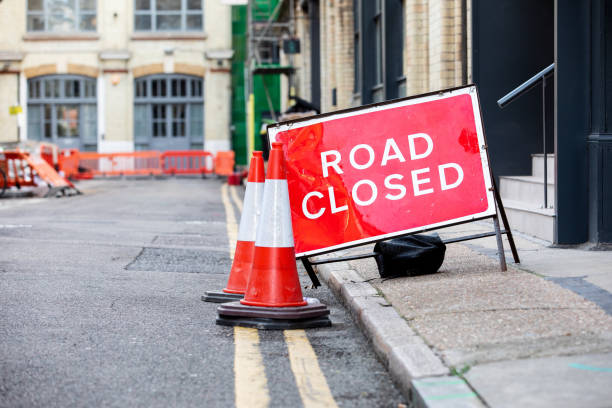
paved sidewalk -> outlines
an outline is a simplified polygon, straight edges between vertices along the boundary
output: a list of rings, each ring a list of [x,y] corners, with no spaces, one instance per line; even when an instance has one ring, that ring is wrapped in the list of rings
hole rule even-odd
[[[319,273],[341,296],[371,340],[377,352],[405,393],[415,406],[568,407],[612,407],[612,259],[612,251],[549,248],[546,244],[517,235],[516,239],[522,264],[514,265],[507,250],[508,271],[500,273],[494,237],[448,245],[445,261],[439,273],[433,275],[385,280],[380,279],[374,259],[320,265]],[[490,231],[492,226],[482,223],[471,223],[438,231],[443,238]],[[342,251],[342,254],[363,253],[371,250],[371,246]]]

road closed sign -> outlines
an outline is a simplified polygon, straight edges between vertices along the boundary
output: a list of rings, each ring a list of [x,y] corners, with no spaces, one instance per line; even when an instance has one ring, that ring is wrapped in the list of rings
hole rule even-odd
[[[492,216],[496,213],[487,153],[476,88],[472,86],[443,92],[276,124],[268,127],[269,140],[283,142],[287,166],[287,173],[296,255],[302,257],[416,232]]]

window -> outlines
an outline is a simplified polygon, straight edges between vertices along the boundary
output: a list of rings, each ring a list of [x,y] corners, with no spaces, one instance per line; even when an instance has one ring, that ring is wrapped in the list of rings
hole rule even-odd
[[[152,75],[135,80],[135,93],[134,126],[135,148],[139,150],[155,149],[160,150],[174,150],[197,149],[203,148],[203,80],[197,77],[182,75]]]
[[[354,73],[354,89],[355,97],[360,97],[362,104],[379,102],[405,95],[406,91],[406,84],[403,74],[404,0],[354,0]]]
[[[35,78],[28,80],[28,138],[34,140],[42,140],[55,143],[62,147],[72,147],[84,150],[97,150],[97,144],[96,79],[69,75],[54,75]]]
[[[87,32],[96,30],[96,0],[27,0],[27,31],[32,32]]]
[[[203,31],[203,15],[202,0],[135,0],[135,19],[134,23],[135,31]]]

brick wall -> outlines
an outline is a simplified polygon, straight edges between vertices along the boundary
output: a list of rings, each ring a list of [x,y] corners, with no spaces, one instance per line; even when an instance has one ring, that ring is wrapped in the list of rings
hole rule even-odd
[[[412,95],[462,85],[463,78],[462,49],[462,27],[461,0],[405,0],[405,28],[406,34],[404,52],[404,71],[406,76],[407,90],[408,95]],[[467,26],[468,62],[467,67],[469,83],[471,79],[471,0],[467,0]]]
[[[321,0],[319,14],[320,20],[320,30],[321,108],[324,112],[351,107],[353,91],[353,19],[352,0],[345,0],[325,1]],[[309,15],[296,6],[295,14],[296,18],[296,32],[301,41],[301,53],[295,56],[294,63],[297,69],[295,84],[297,95],[306,100],[311,100],[312,96],[311,90],[310,33]],[[336,105],[333,104],[332,95],[332,89],[336,89]]]
[[[295,82],[296,92],[297,95],[306,100],[311,100],[311,88],[310,51],[310,23],[307,15],[300,7],[296,7],[295,15],[296,19],[296,33],[301,42],[301,52],[295,55],[294,63],[297,69]]]
[[[336,28],[337,32],[336,37],[336,55],[337,61],[334,67],[336,74],[337,104],[336,109],[348,108],[352,105],[354,81],[354,51],[353,38],[354,34],[353,27],[353,19],[352,0],[337,1],[336,14],[336,19],[337,23]]]
[[[429,91],[460,85],[462,76],[461,51],[461,5],[460,0],[428,0],[428,42],[429,70],[428,87]]]
[[[405,14],[403,68],[406,79],[407,95],[413,95],[461,85],[463,76],[462,53],[462,29],[461,0],[404,0]],[[353,62],[353,0],[320,0],[321,76],[321,103],[323,112],[346,108],[354,105],[353,96],[354,67]],[[296,7],[297,36],[301,39],[302,51],[296,58],[298,95],[306,99],[310,99],[310,38],[308,17],[300,8]],[[471,82],[471,0],[467,0],[468,64],[468,82]],[[337,105],[332,105],[332,91],[335,87],[337,94]]]
[[[324,6],[321,10],[321,42],[326,45],[322,46],[321,82],[322,110],[326,112],[350,107],[352,105],[354,72],[353,21],[353,1],[349,0],[323,1]],[[333,88],[336,90],[336,100],[334,105],[332,97]]]
[[[428,15],[429,11],[428,4],[428,0],[405,0],[405,33],[404,46],[404,74],[406,78],[407,95],[412,95],[427,92],[429,88],[429,43],[428,38],[429,20]]]

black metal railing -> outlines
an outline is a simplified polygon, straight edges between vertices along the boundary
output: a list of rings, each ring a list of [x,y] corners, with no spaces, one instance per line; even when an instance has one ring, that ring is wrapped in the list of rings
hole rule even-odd
[[[548,177],[547,154],[546,131],[546,80],[547,76],[553,73],[555,68],[555,63],[553,63],[545,68],[501,98],[497,102],[500,108],[503,108],[528,91],[537,86],[540,81],[542,82],[542,131],[543,143],[544,181],[544,208],[548,208]]]

